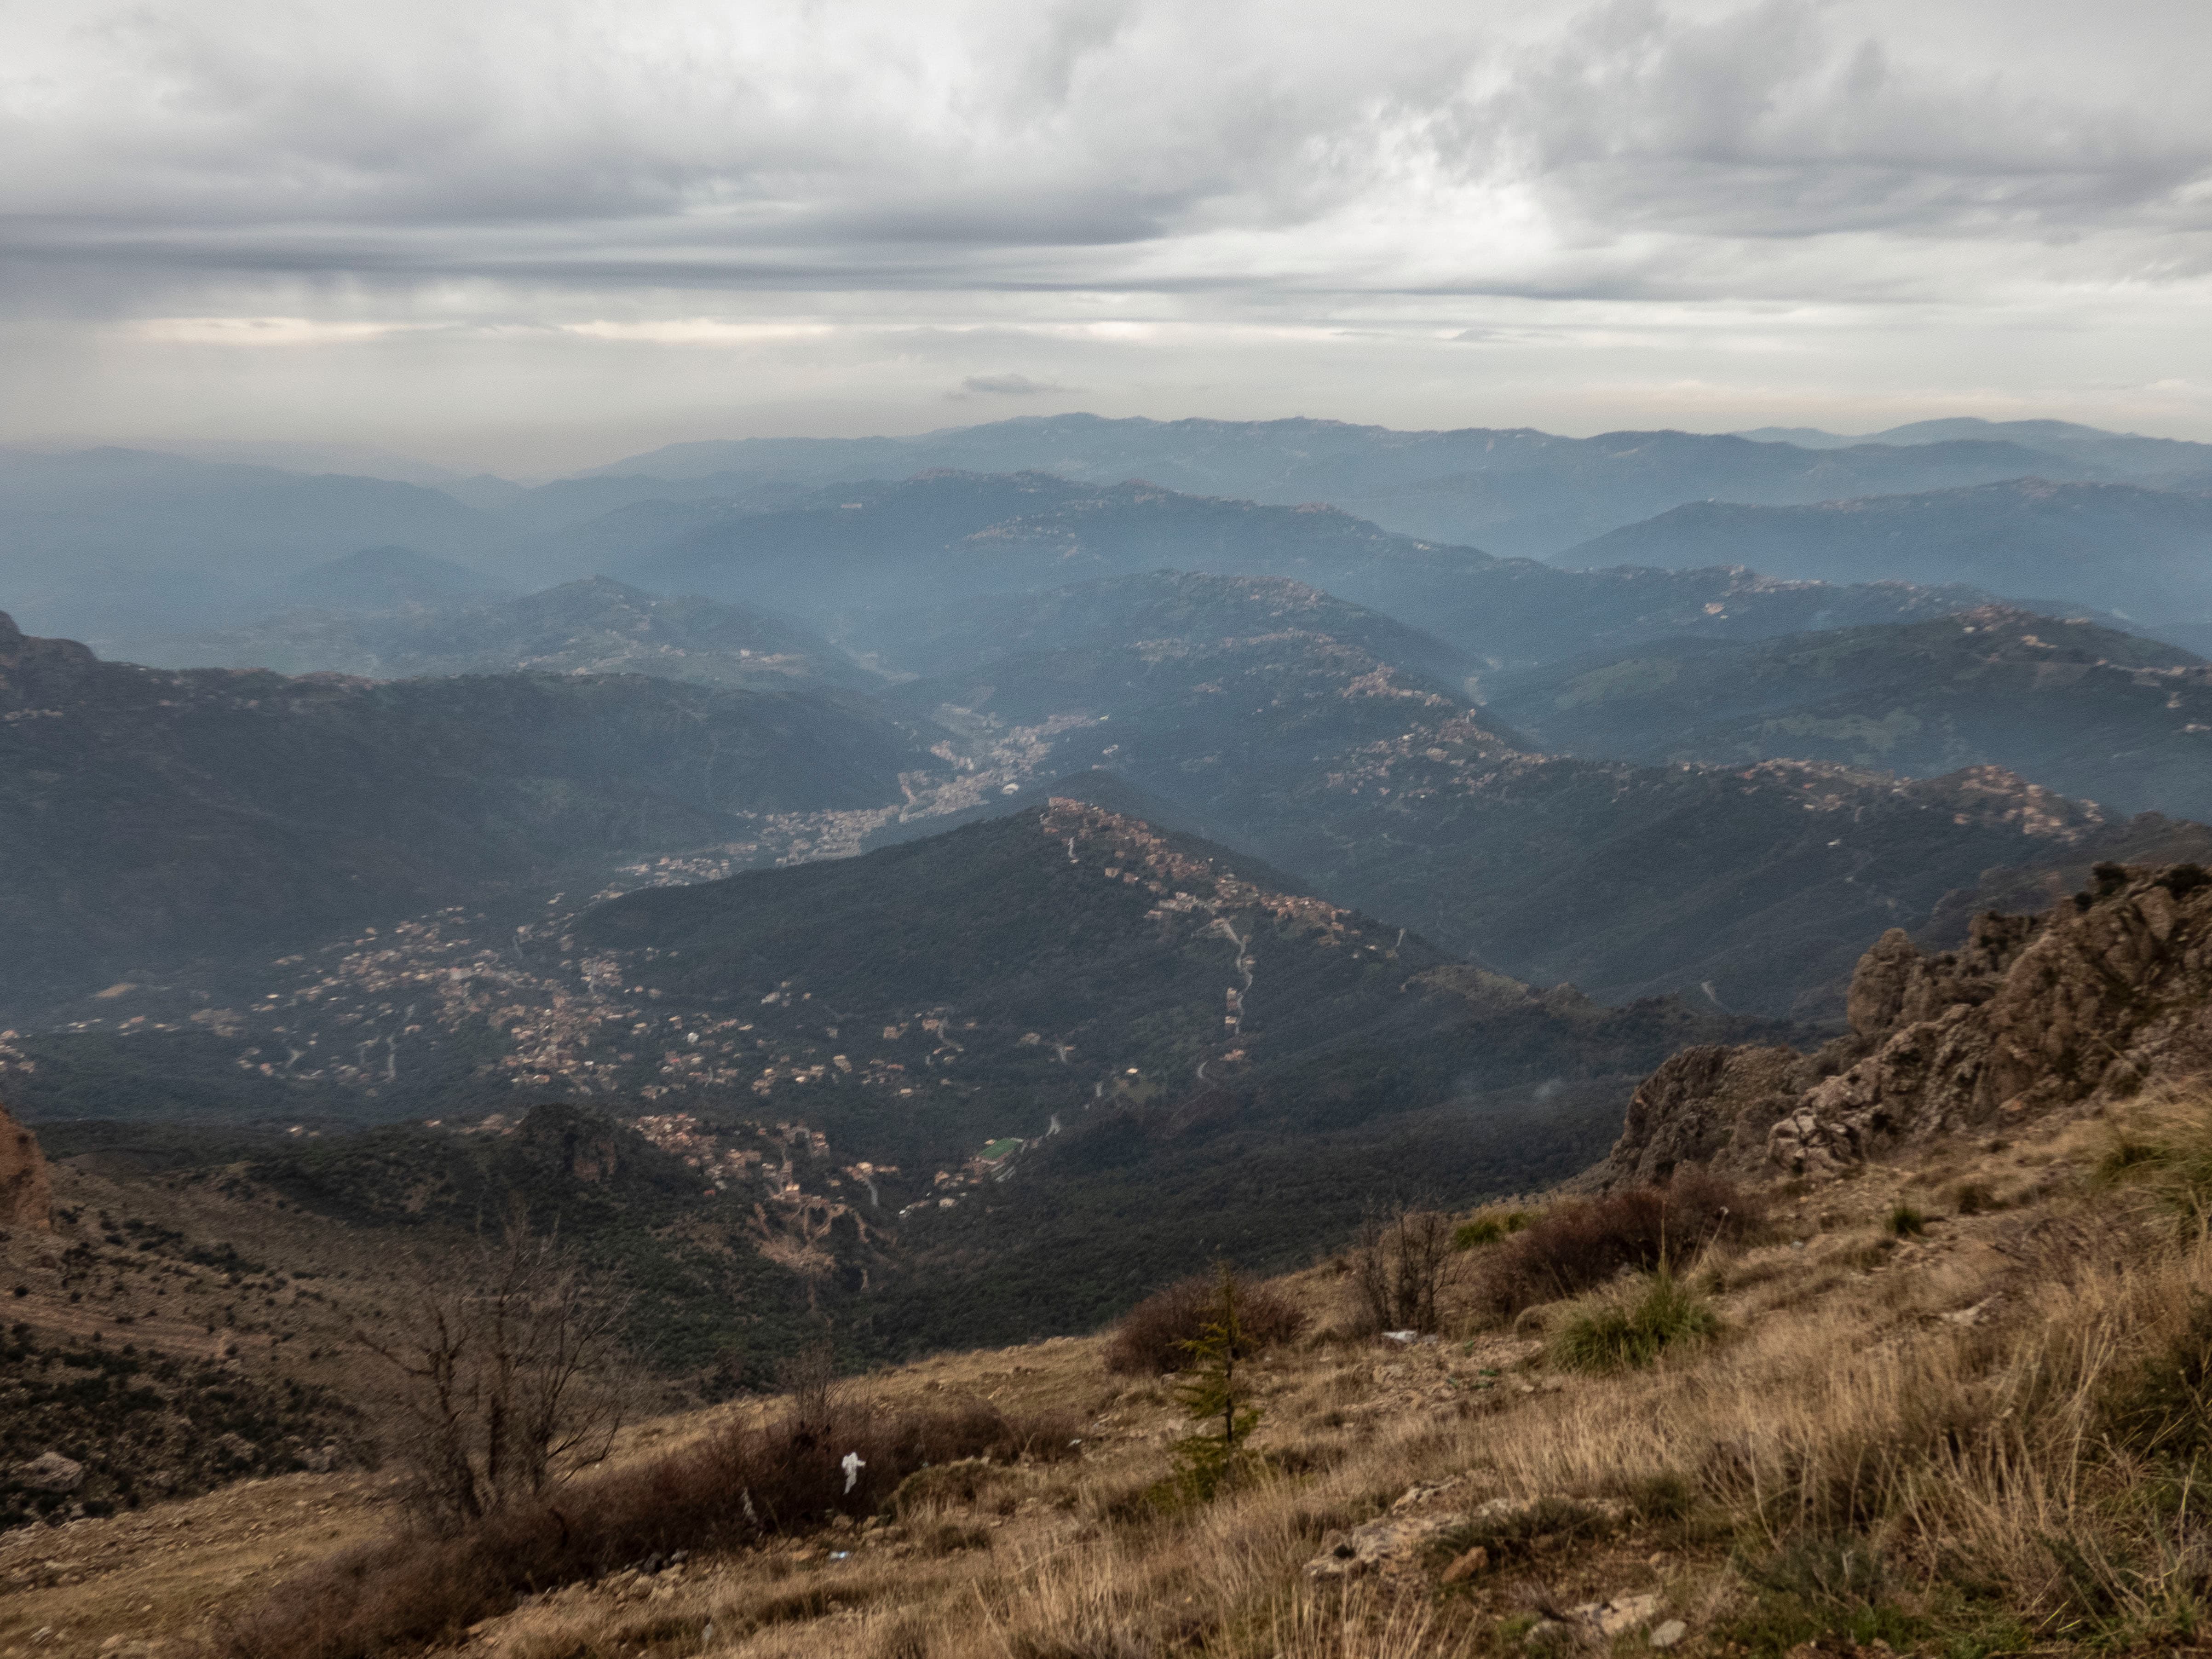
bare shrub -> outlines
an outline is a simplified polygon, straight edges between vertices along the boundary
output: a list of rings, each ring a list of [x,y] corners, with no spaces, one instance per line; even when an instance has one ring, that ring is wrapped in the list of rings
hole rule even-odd
[[[1165,1375],[1186,1369],[1215,1314],[1221,1285],[1214,1275],[1197,1275],[1170,1285],[1139,1304],[1126,1315],[1103,1349],[1106,1369],[1118,1375]],[[1241,1333],[1237,1358],[1245,1358],[1267,1347],[1295,1340],[1305,1328],[1305,1314],[1287,1297],[1255,1279],[1235,1275],[1234,1290]]]
[[[908,1477],[926,1465],[973,1459],[1051,1461],[1075,1456],[1080,1426],[1071,1417],[1008,1418],[981,1401],[923,1415],[889,1413],[831,1388],[827,1417],[801,1402],[766,1425],[737,1425],[640,1467],[590,1475],[534,1503],[515,1502],[446,1534],[416,1530],[351,1552],[295,1578],[223,1633],[222,1649],[235,1659],[370,1659],[395,1647],[448,1640],[475,1622],[507,1609],[522,1593],[597,1577],[654,1555],[732,1547],[772,1534],[802,1530],[837,1514],[858,1516],[880,1510]]]
[[[1653,1272],[1664,1261],[1680,1267],[1715,1242],[1740,1243],[1759,1236],[1766,1223],[1761,1199],[1727,1179],[1702,1170],[1683,1170],[1665,1185],[1630,1188],[1595,1200],[1571,1200],[1553,1206],[1486,1256],[1482,1273],[1480,1301],[1496,1317],[1508,1318],[1534,1304],[1579,1296],[1626,1271]]]
[[[1386,1219],[1370,1219],[1352,1254],[1352,1285],[1364,1319],[1374,1330],[1410,1330],[1429,1334],[1441,1329],[1449,1294],[1466,1279],[1466,1256],[1455,1243],[1458,1230],[1449,1217],[1435,1211],[1401,1209]]]
[[[558,1483],[605,1459],[619,1424],[620,1404],[610,1376],[626,1305],[601,1290],[552,1237],[534,1236],[517,1214],[495,1240],[481,1240],[457,1260],[418,1261],[396,1316],[380,1329],[356,1328],[357,1345],[387,1367],[397,1384],[398,1405],[414,1426],[400,1448],[419,1507],[443,1526],[471,1523],[520,1501],[540,1499]]]

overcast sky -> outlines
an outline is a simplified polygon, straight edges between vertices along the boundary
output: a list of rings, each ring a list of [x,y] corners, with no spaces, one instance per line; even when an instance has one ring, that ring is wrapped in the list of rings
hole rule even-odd
[[[539,475],[681,438],[914,430],[1030,413],[1332,416],[1406,427],[1530,424],[1565,431],[1806,422],[1851,432],[1939,414],[2056,417],[2212,440],[2212,124],[2203,99],[2212,9],[2203,0],[1765,0],[1765,3],[1154,0],[0,0],[0,441],[282,439],[371,443],[457,465]]]

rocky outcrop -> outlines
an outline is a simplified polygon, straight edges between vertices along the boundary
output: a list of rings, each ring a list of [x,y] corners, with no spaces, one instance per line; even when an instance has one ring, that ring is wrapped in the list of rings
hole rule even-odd
[[[2089,889],[2039,916],[1982,915],[1960,950],[1927,954],[1893,928],[1861,957],[1846,1002],[1851,1032],[1810,1055],[1780,1048],[1692,1048],[1674,1055],[1638,1088],[1613,1153],[1592,1175],[1600,1187],[1664,1178],[1680,1164],[1705,1164],[1741,1172],[1832,1173],[1899,1142],[1976,1130],[2051,1111],[2126,1099],[2151,1084],[2212,1073],[2212,875],[2194,864],[2152,868],[2099,865]]]
[[[47,1166],[34,1134],[15,1121],[3,1109],[0,1107],[0,1230],[52,1231],[52,1190]]]
[[[1632,1096],[1621,1138],[1604,1170],[1606,1185],[1664,1182],[1678,1166],[1722,1163],[1737,1166],[1753,1160],[1762,1152],[1767,1129],[1797,1103],[1797,1075],[1806,1058],[1789,1047],[1701,1045],[1680,1050],[1649,1077]]]

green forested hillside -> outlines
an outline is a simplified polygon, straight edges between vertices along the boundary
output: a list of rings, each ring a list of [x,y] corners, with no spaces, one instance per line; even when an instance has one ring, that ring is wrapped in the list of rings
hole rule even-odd
[[[1784,757],[1876,768],[1924,777],[1974,764],[1999,763],[2070,795],[2087,796],[2116,810],[2212,817],[2212,671],[2190,652],[2100,627],[1986,606],[1941,622],[1828,631],[1757,642],[1700,642],[1658,647],[1498,678],[1486,684],[1486,705],[1547,750],[1649,763],[1692,760],[1738,764]]]
[[[380,684],[217,671],[165,672],[99,661],[81,645],[27,637],[0,618],[0,833],[9,854],[0,876],[0,921],[12,947],[0,959],[0,1006],[23,1007],[197,963],[235,963],[299,949],[352,926],[496,895],[623,854],[728,841],[750,815],[872,805],[901,799],[899,776],[939,770],[911,726],[833,693],[729,691],[637,677],[506,676]]]
[[[661,598],[605,578],[588,578],[520,598],[467,600],[449,594],[434,604],[289,611],[246,627],[196,635],[169,635],[131,643],[136,659],[169,666],[216,665],[261,667],[294,674],[329,672],[386,678],[527,672],[571,674],[635,673],[728,687],[781,690],[813,684],[870,690],[882,682],[818,635],[775,615],[696,598]]]

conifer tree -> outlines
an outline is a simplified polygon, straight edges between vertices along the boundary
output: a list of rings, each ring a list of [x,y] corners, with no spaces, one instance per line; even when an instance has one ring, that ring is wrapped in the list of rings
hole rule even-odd
[[[1220,1265],[1219,1279],[1208,1320],[1198,1336],[1183,1344],[1191,1358],[1176,1389],[1177,1398],[1194,1425],[1194,1431],[1177,1443],[1174,1456],[1181,1480],[1200,1498],[1211,1498],[1243,1458],[1243,1446],[1261,1417],[1261,1409],[1249,1404],[1249,1385],[1240,1373],[1239,1362],[1249,1352],[1237,1304],[1237,1291],[1233,1274],[1225,1261]]]

